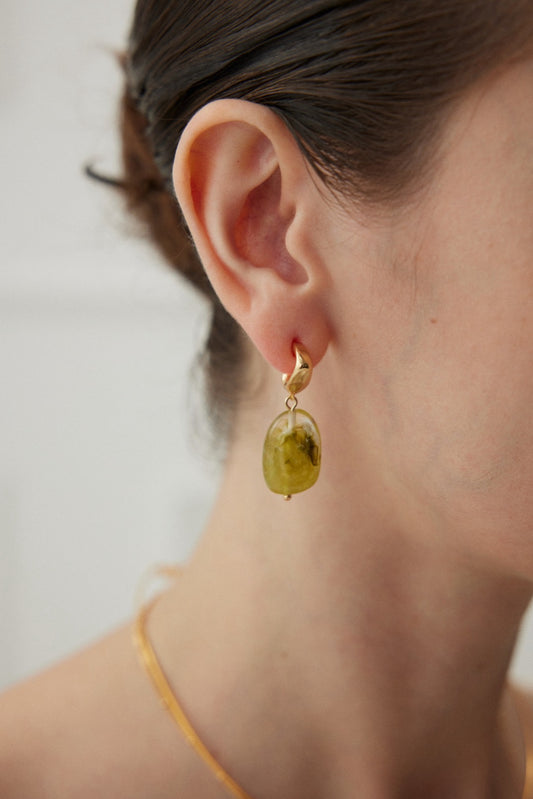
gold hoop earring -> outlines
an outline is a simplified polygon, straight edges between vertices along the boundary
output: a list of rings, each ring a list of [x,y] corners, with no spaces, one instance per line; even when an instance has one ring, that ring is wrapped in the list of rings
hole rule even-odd
[[[293,494],[301,492],[313,486],[319,476],[321,457],[321,442],[318,427],[312,416],[304,410],[297,409],[298,401],[295,395],[309,385],[313,369],[309,354],[299,345],[293,345],[296,362],[293,372],[282,376],[282,381],[289,393],[285,401],[287,410],[276,417],[267,431],[263,451],[263,472],[267,486],[273,492],[283,495],[287,501]]]

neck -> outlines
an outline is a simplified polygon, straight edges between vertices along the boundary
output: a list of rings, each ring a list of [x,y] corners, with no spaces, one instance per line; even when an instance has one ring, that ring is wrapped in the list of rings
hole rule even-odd
[[[387,488],[364,480],[371,470],[363,464],[346,489],[345,478],[327,465],[315,489],[288,502],[268,493],[249,464],[260,450],[250,427],[234,447],[207,531],[183,577],[162,602],[153,635],[196,727],[230,773],[255,798],[281,796],[287,799],[352,798],[354,784],[363,797],[520,797],[521,741],[506,688],[506,675],[520,620],[530,597],[525,586],[481,567],[426,527],[424,532],[397,522],[384,500]]]

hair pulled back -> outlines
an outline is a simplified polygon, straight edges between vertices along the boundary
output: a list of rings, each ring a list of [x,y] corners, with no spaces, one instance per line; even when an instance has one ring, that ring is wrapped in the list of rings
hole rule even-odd
[[[130,205],[148,225],[154,239],[170,263],[206,295],[213,304],[212,324],[206,347],[208,392],[220,412],[234,397],[242,359],[241,331],[216,298],[187,236],[172,192],[171,173],[176,147],[183,129],[196,111],[211,100],[236,97],[268,106],[286,123],[312,167],[325,183],[345,196],[381,202],[397,199],[419,178],[427,162],[442,113],[473,82],[506,57],[514,55],[532,32],[532,0],[230,0],[138,0],[125,60],[126,80],[122,119],[125,184]]]

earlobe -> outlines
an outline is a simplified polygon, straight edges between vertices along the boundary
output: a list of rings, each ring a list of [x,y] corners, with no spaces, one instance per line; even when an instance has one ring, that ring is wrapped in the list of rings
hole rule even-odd
[[[177,149],[173,174],[176,193],[186,220],[211,283],[224,305],[243,327],[267,360],[280,371],[291,369],[293,340],[303,342],[316,364],[323,355],[328,343],[327,325],[320,304],[321,265],[305,256],[313,250],[302,240],[306,210],[317,192],[306,164],[295,141],[281,120],[270,110],[252,103],[236,100],[220,100],[205,106],[193,118],[184,132]],[[300,234],[293,235],[296,221]]]

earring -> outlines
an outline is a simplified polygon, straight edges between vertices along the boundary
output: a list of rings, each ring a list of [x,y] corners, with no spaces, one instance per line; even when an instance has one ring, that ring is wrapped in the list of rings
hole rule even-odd
[[[321,449],[320,435],[317,424],[311,415],[305,411],[297,409],[298,401],[295,394],[306,388],[311,379],[313,369],[308,353],[298,344],[293,345],[296,362],[293,372],[282,376],[282,381],[289,393],[285,401],[287,409],[274,419],[267,432],[263,450],[263,472],[267,486],[274,493],[282,494],[287,501],[293,494],[304,491],[314,485],[318,477],[320,469]]]

